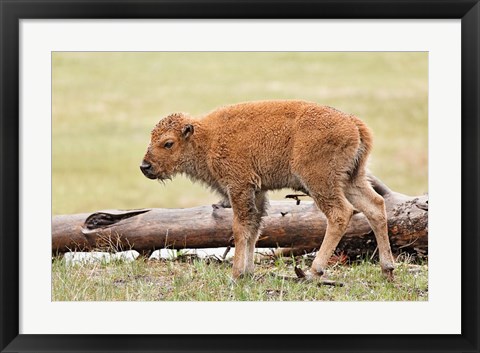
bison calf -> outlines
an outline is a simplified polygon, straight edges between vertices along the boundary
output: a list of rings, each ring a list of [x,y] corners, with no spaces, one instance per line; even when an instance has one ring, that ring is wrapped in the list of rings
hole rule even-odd
[[[394,262],[388,238],[386,212],[383,198],[374,191],[366,177],[366,161],[372,147],[372,134],[365,124],[358,118],[329,107],[303,101],[264,101],[245,103],[222,107],[196,119],[182,113],[171,114],[160,121],[151,132],[151,141],[140,167],[145,176],[151,179],[168,179],[181,172],[193,180],[203,182],[223,197],[223,202],[231,204],[233,211],[233,231],[236,250],[233,263],[233,278],[254,271],[254,250],[267,202],[266,191],[288,187],[309,194],[327,218],[327,229],[323,242],[307,275],[310,279],[323,274],[328,261],[346,230],[355,208],[364,213],[371,225],[377,240],[382,271],[389,278],[393,278]]]

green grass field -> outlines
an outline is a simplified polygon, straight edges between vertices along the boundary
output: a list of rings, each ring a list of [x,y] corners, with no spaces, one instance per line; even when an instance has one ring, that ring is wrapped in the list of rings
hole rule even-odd
[[[411,264],[403,259],[396,270],[396,281],[392,283],[382,278],[379,266],[367,261],[357,262],[349,265],[333,264],[329,270],[329,279],[343,283],[344,287],[337,287],[300,282],[286,278],[294,276],[293,259],[270,259],[258,260],[255,275],[251,278],[243,278],[233,282],[231,278],[231,261],[223,262],[193,258],[180,258],[176,260],[147,261],[142,259],[129,263],[124,262],[69,265],[61,259],[54,259],[52,283],[53,301],[155,301],[159,300],[178,301],[270,301],[274,300],[297,301],[423,301],[428,299],[428,270],[426,264]],[[304,268],[311,263],[311,259],[296,259],[297,264]]]
[[[174,53],[152,53],[53,52],[52,57],[52,210],[53,215],[86,212],[114,208],[123,209],[156,207],[187,207],[215,202],[219,199],[206,189],[180,176],[164,186],[143,176],[138,167],[148,144],[150,131],[161,117],[176,111],[201,114],[223,105],[252,100],[275,99],[304,99],[331,106],[360,117],[373,129],[375,140],[374,149],[370,159],[370,170],[394,190],[411,196],[428,192],[428,53],[312,53],[308,52],[236,53]],[[58,300],[72,300],[79,297],[57,284],[77,278],[83,282],[82,271],[65,268],[56,260],[53,264],[53,299]],[[89,269],[94,275],[88,285],[96,294],[88,294],[88,300],[107,300],[142,299],[141,293],[129,296],[126,292],[115,297],[96,295],[103,291],[114,290],[113,284],[95,275],[106,272]],[[186,275],[199,268],[219,271],[224,268],[197,263],[180,265],[176,262],[164,265],[173,270],[163,279],[171,282],[177,267],[186,268]],[[385,300],[420,300],[401,291],[397,295],[385,296]],[[302,300],[301,292],[294,289],[281,297],[286,300]],[[149,271],[155,271],[155,266],[139,262],[136,266],[150,279]],[[188,300],[188,295],[155,297],[158,293],[145,299]],[[287,192],[281,191],[271,194],[271,198],[282,198]],[[123,268],[111,263],[105,266],[114,272]],[[219,286],[223,288],[226,273],[221,272]],[[279,283],[266,285],[280,291]],[[355,296],[345,295],[343,300],[355,300]],[[130,290],[128,286],[118,286],[120,291]],[[226,300],[233,294],[227,293],[220,300]],[[54,282],[63,274],[69,274],[58,282]],[[204,300],[192,295],[191,300]],[[251,300],[262,298],[252,294]],[[255,285],[247,283],[245,288]]]

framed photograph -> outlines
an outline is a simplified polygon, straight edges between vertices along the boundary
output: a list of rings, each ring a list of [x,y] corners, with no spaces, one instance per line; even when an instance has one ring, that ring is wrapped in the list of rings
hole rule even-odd
[[[0,348],[1,352],[52,351],[289,351],[478,352],[479,262],[478,201],[480,6],[477,1],[310,1],[305,3],[266,1],[97,2],[40,0],[28,2],[2,1],[1,78],[1,289]],[[349,232],[331,259],[327,250],[312,253],[334,236],[333,218],[341,224],[338,204],[332,205],[314,192],[314,180],[297,168],[288,182],[268,178],[256,169],[248,183],[252,188],[254,214],[264,206],[259,197],[267,191],[286,187],[313,197],[296,205],[309,214],[314,203],[328,216],[322,216],[325,237],[302,250],[304,255],[260,260],[238,243],[238,234],[251,229],[239,220],[242,204],[232,197],[233,184],[207,177],[199,168],[203,155],[224,153],[232,166],[243,151],[258,148],[251,158],[259,165],[282,164],[280,151],[295,135],[284,127],[312,126],[308,117],[318,114],[329,121],[311,129],[301,148],[313,156],[319,150],[311,139],[326,139],[328,146],[342,146],[335,159],[325,153],[325,163],[333,170],[345,158],[361,166],[373,131],[374,143],[368,166],[368,181],[385,200],[391,247],[395,255],[395,278],[388,282],[391,272],[376,217],[357,192],[345,191],[355,223],[368,226],[354,249],[347,247],[357,241]],[[281,212],[283,191],[269,194],[270,208],[252,234],[260,235],[256,248],[285,248],[299,237],[312,237],[306,227],[278,236],[268,227],[280,221],[294,228],[293,211]],[[189,238],[206,232],[220,229],[210,247],[223,247],[205,256],[180,250],[178,234],[188,228]],[[144,243],[116,232],[114,226],[143,227],[155,228]],[[318,267],[322,273],[328,261],[327,279],[318,285],[282,276],[291,272],[309,278]],[[168,180],[177,173],[207,184],[222,197],[219,204],[216,195],[180,176],[164,186],[147,179]],[[347,120],[353,123],[360,143],[349,156]],[[165,207],[182,229],[160,228]],[[421,229],[411,220],[418,215],[394,203],[401,199],[424,218]],[[97,228],[106,224],[111,236],[90,242]],[[215,145],[205,124],[223,124]],[[342,127],[337,139],[314,135]],[[414,236],[396,241],[404,228],[415,228]],[[297,157],[312,169],[319,158]],[[227,181],[230,171],[211,163]],[[337,167],[358,181],[364,175]],[[237,254],[227,259],[234,235]],[[235,122],[235,116],[249,116],[248,124]],[[202,137],[212,147],[207,152],[198,142]],[[392,225],[391,215],[402,217],[399,227]],[[316,227],[304,212],[300,221]],[[180,146],[189,152],[178,158]],[[324,211],[331,206],[336,217]]]

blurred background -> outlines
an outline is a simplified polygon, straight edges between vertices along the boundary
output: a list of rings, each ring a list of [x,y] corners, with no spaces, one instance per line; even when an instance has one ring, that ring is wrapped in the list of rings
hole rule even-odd
[[[202,186],[180,176],[164,185],[144,177],[138,168],[148,144],[152,127],[164,116],[173,112],[187,112],[193,115],[205,113],[219,106],[252,100],[275,99],[302,99],[332,106],[345,112],[357,115],[367,123],[374,132],[374,147],[369,166],[370,170],[394,190],[408,195],[419,195],[428,192],[428,53],[405,52],[177,52],[53,52],[52,58],[52,214],[81,213],[113,208],[188,207],[216,202],[218,197]],[[270,193],[271,199],[282,199],[288,191]]]

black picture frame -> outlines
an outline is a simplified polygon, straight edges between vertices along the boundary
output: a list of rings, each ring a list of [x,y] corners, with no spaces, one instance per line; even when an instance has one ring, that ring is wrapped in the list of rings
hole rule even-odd
[[[0,152],[1,156],[0,175],[0,250],[1,254],[0,269],[0,348],[2,352],[183,352],[193,351],[218,352],[223,351],[248,352],[337,352],[479,352],[479,227],[479,153],[480,149],[479,108],[480,5],[477,0],[298,0],[248,0],[244,1],[208,0],[195,1],[191,0],[164,1],[158,0],[112,0],[91,1],[85,0],[34,0],[28,1],[0,0],[1,30],[1,89]],[[29,335],[19,334],[19,84],[19,19],[68,19],[87,18],[91,19],[212,18],[234,19],[239,18],[292,18],[305,19],[310,18],[431,19],[461,19],[461,77],[462,151],[461,164],[462,214],[461,218],[462,242],[461,334],[457,335],[250,335],[243,336],[229,335]]]

